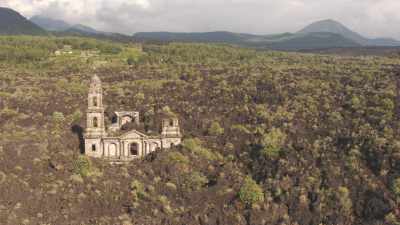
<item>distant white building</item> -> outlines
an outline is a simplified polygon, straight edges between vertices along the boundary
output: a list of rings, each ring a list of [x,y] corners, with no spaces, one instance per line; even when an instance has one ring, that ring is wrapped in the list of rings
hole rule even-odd
[[[57,56],[58,56],[70,54],[73,54],[72,47],[73,46],[68,45],[64,45],[64,46],[62,50],[58,50],[53,53]]]
[[[124,132],[121,128],[125,125],[133,123],[139,125],[139,112],[127,111],[116,112],[111,125],[107,129],[105,126],[105,119],[101,81],[97,75],[94,75],[91,81],[88,97],[87,124],[84,137],[85,141],[85,154],[91,157],[103,158],[115,161],[127,161],[144,156],[158,149],[167,149],[172,146],[181,144],[181,135],[178,118],[171,113],[165,114],[161,117],[161,130],[160,134],[155,136],[146,134],[144,131],[139,131],[134,129]]]

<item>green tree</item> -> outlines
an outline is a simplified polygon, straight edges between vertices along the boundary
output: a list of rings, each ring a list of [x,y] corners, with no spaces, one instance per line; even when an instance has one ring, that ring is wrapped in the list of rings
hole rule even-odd
[[[168,163],[172,163],[185,164],[189,164],[190,161],[188,157],[184,156],[182,153],[178,152],[170,152],[169,154],[168,152],[167,160],[166,158],[167,162]]]
[[[208,133],[213,136],[218,136],[223,134],[224,132],[224,127],[223,129],[217,121],[213,121],[215,122],[212,122],[210,128],[208,129]]]
[[[262,189],[250,176],[246,177],[242,186],[238,194],[241,201],[246,204],[251,206],[251,205],[259,203],[264,201],[264,194]]]
[[[65,120],[64,114],[61,112],[53,112],[52,117],[52,119],[53,123],[58,124],[60,124],[64,122]]]
[[[343,212],[348,215],[349,214],[351,214],[352,206],[352,201],[350,197],[350,193],[348,189],[349,188],[343,187],[339,187],[338,192],[338,196],[340,205]]]
[[[90,175],[91,169],[91,163],[89,159],[85,156],[81,155],[74,161],[73,166],[73,172],[82,176],[82,177],[86,177]]]
[[[78,109],[71,115],[72,119],[71,117],[72,121],[72,123],[78,123],[81,119],[83,115],[81,111]]]
[[[61,135],[63,126],[66,119],[65,118],[63,113],[61,112],[54,112],[52,115],[52,133],[58,137]]]
[[[396,195],[396,196],[400,197],[400,178],[396,178],[398,179],[395,179],[392,185],[392,190]]]
[[[130,185],[131,192],[133,197],[133,201],[136,202],[140,199],[142,199],[146,197],[147,195],[145,191],[145,187],[143,183],[142,183],[138,180],[133,180]]]
[[[127,64],[130,65],[134,65],[136,61],[134,57],[130,56],[129,56],[127,60]]]
[[[263,147],[262,151],[265,156],[270,157],[274,157],[279,156],[286,139],[286,134],[282,132],[279,128],[273,128],[271,131],[263,135],[263,137],[261,141],[261,144]]]
[[[183,183],[182,184],[185,189],[186,190],[193,191],[197,191],[199,190],[209,182],[208,178],[201,173],[196,171],[195,172],[189,173],[187,173],[184,177]]]

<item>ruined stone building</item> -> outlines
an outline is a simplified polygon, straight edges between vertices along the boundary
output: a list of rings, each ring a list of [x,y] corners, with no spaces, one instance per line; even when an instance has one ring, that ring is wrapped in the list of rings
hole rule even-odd
[[[166,114],[160,118],[161,128],[159,134],[148,134],[144,131],[135,129],[128,130],[122,129],[125,125],[133,124],[140,125],[139,112],[129,111],[125,111],[115,112],[110,126],[106,127],[105,122],[105,108],[103,104],[102,84],[98,76],[94,75],[91,81],[88,97],[87,124],[84,137],[85,141],[85,154],[91,157],[103,158],[115,161],[127,161],[144,156],[158,149],[167,149],[172,146],[181,144],[181,136],[178,118],[172,114]]]

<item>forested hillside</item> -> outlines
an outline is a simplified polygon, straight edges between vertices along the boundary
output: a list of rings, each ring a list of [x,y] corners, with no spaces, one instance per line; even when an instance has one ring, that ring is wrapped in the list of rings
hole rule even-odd
[[[178,224],[235,224],[239,225],[284,224],[400,224],[400,196],[399,75],[400,58],[395,55],[391,57],[347,57],[251,50],[211,44],[191,44],[147,45],[122,44],[78,38],[0,37],[0,224],[105,224]],[[167,151],[161,150],[141,160],[134,161],[126,165],[111,165],[105,161],[86,158],[80,154],[80,138],[85,125],[86,101],[89,81],[94,72],[103,80],[106,110],[122,109],[135,109],[141,112],[143,124],[150,125],[155,114],[166,105],[179,116],[184,136],[183,144]],[[57,50],[62,51],[71,45],[72,53],[54,54]]]
[[[160,32],[141,32],[137,33],[133,36],[137,41],[153,42],[157,41],[166,43],[173,42],[190,42],[213,43],[221,43],[230,44],[260,49],[288,51],[323,50],[333,48],[342,48],[377,47],[391,47],[400,46],[400,42],[390,38],[383,38],[369,39],[351,30],[339,22],[332,20],[321,20],[307,26],[298,32],[294,33],[287,33],[268,35],[258,35],[241,33],[223,32],[223,31],[199,33],[182,33]]]

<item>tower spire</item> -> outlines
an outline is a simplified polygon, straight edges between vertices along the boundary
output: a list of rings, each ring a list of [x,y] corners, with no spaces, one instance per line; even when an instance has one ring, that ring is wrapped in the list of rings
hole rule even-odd
[[[97,75],[93,75],[90,85],[89,89],[88,98],[87,123],[87,128],[86,135],[94,137],[100,137],[105,134],[104,117],[104,111],[102,91],[102,84],[100,79]]]

